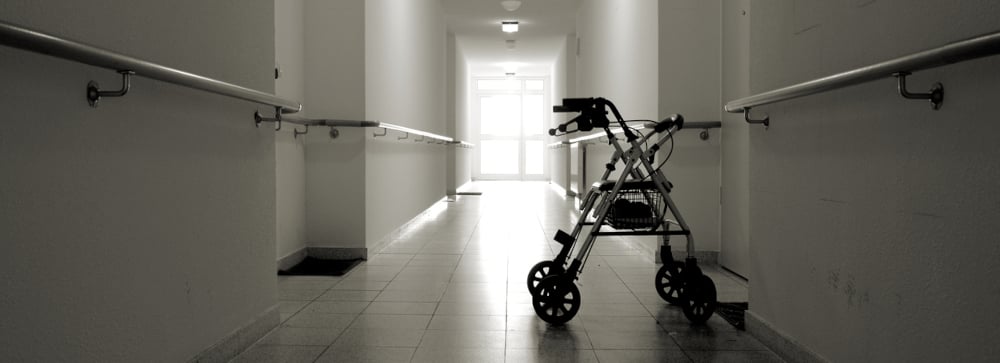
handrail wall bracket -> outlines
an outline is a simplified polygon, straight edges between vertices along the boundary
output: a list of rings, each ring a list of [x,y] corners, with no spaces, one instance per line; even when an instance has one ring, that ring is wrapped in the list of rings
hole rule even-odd
[[[745,106],[744,113],[745,121],[749,124],[764,124],[765,129],[769,128],[769,116],[765,115],[763,119],[752,119],[750,115],[751,108]]]
[[[254,116],[255,123],[255,127],[259,128],[260,124],[263,122],[275,122],[276,126],[275,131],[280,131],[282,126],[282,107],[276,105],[275,110],[275,117],[271,118],[265,117],[262,116],[259,111],[255,111]]]
[[[122,84],[121,89],[113,91],[101,91],[99,84],[95,81],[88,82],[86,90],[86,95],[90,106],[95,108],[98,107],[100,99],[103,97],[121,97],[126,95],[130,88],[130,77],[136,73],[130,70],[119,70],[118,73],[122,75]]]
[[[935,82],[929,93],[912,93],[907,90],[906,81],[906,77],[910,75],[910,72],[897,72],[892,75],[898,79],[898,92],[903,98],[910,99],[925,99],[931,101],[933,110],[939,110],[943,102],[944,94],[944,90],[943,85],[939,82]]]
[[[296,138],[297,140],[297,136],[302,135],[308,134],[309,130],[309,124],[305,125],[305,129],[304,131],[300,131],[296,128],[293,128],[293,138]]]

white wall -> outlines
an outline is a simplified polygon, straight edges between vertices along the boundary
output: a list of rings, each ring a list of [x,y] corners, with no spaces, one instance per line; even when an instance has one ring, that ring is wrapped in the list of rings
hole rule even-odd
[[[569,54],[571,43],[575,47],[575,35],[568,35],[564,44],[551,68],[551,94],[550,105],[561,105],[563,99],[567,97],[567,90],[569,82],[569,63],[575,64],[575,53]],[[550,181],[569,192],[569,148],[561,145],[559,148],[547,148],[549,164]],[[566,122],[571,115],[564,113],[552,113],[550,125],[545,129],[555,128],[561,123]],[[550,138],[545,139],[545,145],[564,140],[566,137]]]
[[[577,35],[580,40],[576,65],[577,97],[603,97],[613,101],[625,119],[656,119],[658,114],[658,82],[659,66],[657,62],[658,54],[658,3],[650,1],[635,2],[629,1],[585,0],[580,3],[577,18]],[[581,186],[583,192],[601,176],[613,150],[610,146],[595,144],[587,146],[585,161],[589,164]]]
[[[470,77],[468,63],[461,48],[458,44],[454,35],[449,32],[447,36],[447,50],[446,59],[447,63],[446,76],[447,93],[445,97],[447,103],[446,114],[447,112],[446,134],[454,139],[468,142],[471,138],[469,136],[468,97]],[[471,157],[474,153],[472,149],[453,146],[447,149],[446,167],[448,171],[446,190],[447,194],[454,195],[460,187],[471,181]]]
[[[89,108],[84,98],[84,86],[92,79],[111,89],[121,84],[115,72],[0,46],[0,103],[8,120],[0,131],[0,235],[0,273],[2,277],[0,361],[82,362],[91,361],[186,361],[276,306],[275,275],[275,155],[273,130],[252,127],[253,104],[138,77],[127,97],[103,99],[99,108]],[[274,5],[272,1],[209,2],[188,0],[166,2],[74,1],[8,1],[0,2],[0,19],[103,47],[176,68],[267,92],[274,91]]]
[[[276,240],[277,258],[279,259],[302,250],[306,247],[305,206],[306,201],[305,162],[304,138],[294,136],[292,125],[284,125],[281,131],[277,132],[275,138],[276,182]],[[305,98],[305,62],[304,5],[303,0],[274,0],[275,22],[275,62],[281,73],[279,78],[275,80],[275,94],[281,97],[302,102]],[[304,130],[303,126],[297,129]]]
[[[655,119],[658,114],[657,82],[658,76],[658,33],[657,29],[658,1],[631,1],[583,0],[580,4],[577,19],[577,34],[580,39],[580,55],[577,60],[578,74],[578,97],[604,97],[614,102],[626,119]]]
[[[439,134],[446,133],[446,35],[439,1],[433,0],[396,1],[384,0],[368,0],[365,11],[365,111],[367,118]],[[443,197],[446,190],[445,146],[422,143],[396,141],[394,137],[373,139],[368,134],[365,146],[366,158],[365,179],[366,221],[366,245],[377,250],[384,237]]]
[[[453,138],[467,142],[473,139],[471,131],[471,120],[469,112],[471,98],[470,93],[471,72],[463,50],[454,41],[455,53],[453,59],[455,65],[454,72],[454,94],[449,96],[449,100],[454,100],[454,117],[453,121],[454,131]],[[454,154],[456,158],[447,161],[448,165],[455,168],[453,183],[456,190],[472,180],[472,159],[475,154],[475,148],[457,148]]]
[[[742,114],[723,113],[722,118],[724,126],[721,131],[721,205],[720,264],[750,280],[749,202],[750,197],[749,182],[750,159],[749,154],[749,126],[744,120]],[[749,96],[749,82],[750,0],[724,1],[721,15],[723,32],[722,61],[722,103]]]
[[[366,81],[365,40],[365,0],[341,0],[337,1],[305,1],[305,53],[306,93],[304,106],[309,117],[318,118],[365,120]],[[353,249],[357,251],[365,248],[365,222],[366,198],[365,169],[366,161],[364,136],[371,130],[345,127],[338,129],[340,136],[336,139],[329,137],[329,127],[314,127],[305,138],[305,178],[306,236],[309,247]]]
[[[657,84],[654,80],[658,77],[658,63],[657,2],[630,2],[599,0],[585,0],[580,3],[577,16],[577,34],[579,45],[576,63],[577,77],[577,97],[603,97],[612,101],[626,119],[655,119],[658,113]],[[587,179],[582,183],[584,189],[599,178],[604,169],[603,165],[609,160],[612,148],[606,146],[591,145],[588,150],[587,160],[601,165],[599,169],[587,168]]]
[[[824,358],[834,361],[993,361],[1000,356],[997,305],[1000,300],[999,263],[1000,205],[997,135],[1000,129],[993,111],[1000,88],[1000,59],[995,57],[919,72],[909,79],[910,88],[923,91],[936,81],[943,82],[946,92],[944,108],[934,112],[926,101],[901,100],[892,78],[754,109],[756,113],[771,115],[771,129],[750,128],[750,214],[751,250],[750,313]],[[750,87],[755,93],[847,70],[987,32],[997,31],[1000,5],[993,1],[946,2],[889,0],[857,2],[754,2],[750,41]]]
[[[659,109],[657,121],[673,114],[682,114],[686,121],[719,121],[721,116],[721,56],[722,26],[720,17],[723,0],[672,0],[659,2]],[[711,130],[709,140],[702,140],[698,137],[700,130],[693,129],[680,132],[674,136],[674,148],[672,156],[662,169],[675,188],[671,195],[693,233],[697,251],[720,251],[720,133],[718,129]],[[685,243],[674,243],[674,248],[683,248]],[[663,158],[668,153],[665,149],[657,156]]]

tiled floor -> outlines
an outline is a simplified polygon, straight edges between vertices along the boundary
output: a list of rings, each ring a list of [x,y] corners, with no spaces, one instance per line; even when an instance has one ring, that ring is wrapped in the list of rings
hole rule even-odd
[[[560,227],[568,232],[577,218],[572,198],[566,198],[546,183],[478,182],[473,186],[483,192],[483,196],[461,196],[450,202],[441,202],[405,229],[404,235],[344,277],[279,277],[282,325],[234,360],[238,362],[707,362],[778,362],[782,361],[752,337],[715,316],[704,326],[691,326],[677,307],[669,306],[661,300],[652,286],[657,266],[645,245],[656,242],[631,237],[599,239],[578,282],[583,302],[579,314],[565,326],[550,326],[535,316],[525,282],[528,269],[540,260],[551,259],[558,246],[550,239]],[[746,284],[714,266],[702,266],[718,286],[720,301],[746,301]]]

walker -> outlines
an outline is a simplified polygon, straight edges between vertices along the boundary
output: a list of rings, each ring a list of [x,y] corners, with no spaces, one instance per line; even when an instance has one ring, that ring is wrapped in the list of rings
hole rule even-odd
[[[663,163],[654,168],[654,158],[661,145],[672,139],[672,134],[683,127],[683,116],[674,115],[656,123],[649,123],[654,132],[645,135],[629,127],[613,103],[605,98],[572,98],[563,100],[563,106],[553,106],[554,112],[579,112],[577,117],[548,131],[553,137],[579,131],[588,131],[598,128],[603,129],[615,150],[600,182],[594,183],[582,200],[581,208],[582,213],[570,234],[559,229],[554,238],[562,246],[555,259],[542,261],[531,268],[527,278],[528,288],[532,295],[532,305],[537,315],[546,322],[558,325],[566,323],[577,314],[581,305],[580,291],[575,283],[581,273],[596,239],[601,236],[642,235],[663,235],[660,254],[663,265],[655,275],[655,287],[661,298],[673,305],[680,305],[685,316],[692,324],[703,324],[712,316],[717,304],[717,292],[713,281],[701,271],[694,256],[694,242],[689,228],[669,195],[672,185],[659,169]],[[684,235],[687,242],[687,256],[684,262],[674,261],[669,244],[669,236]],[[611,128],[607,108],[612,111],[629,147],[625,150]],[[585,225],[591,226],[573,260],[568,261]],[[620,160],[625,166],[617,180],[608,180]],[[665,136],[646,148],[652,136],[666,132]],[[576,130],[566,130],[571,124],[576,124]],[[593,221],[587,221],[592,212],[594,217]],[[608,231],[601,230],[606,226],[614,230]],[[675,219],[667,219],[667,211]],[[679,228],[671,230],[671,225]]]

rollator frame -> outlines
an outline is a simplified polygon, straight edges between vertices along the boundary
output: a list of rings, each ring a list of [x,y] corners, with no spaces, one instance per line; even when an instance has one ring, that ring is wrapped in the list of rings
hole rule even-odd
[[[693,324],[705,323],[714,311],[716,303],[716,291],[713,281],[701,272],[694,254],[694,240],[690,229],[669,194],[673,187],[660,170],[653,166],[655,155],[662,145],[671,139],[672,133],[683,127],[683,117],[675,115],[653,125],[654,131],[640,137],[635,135],[612,102],[603,98],[563,99],[563,106],[554,106],[554,112],[581,112],[579,116],[549,131],[550,135],[565,134],[578,131],[589,131],[596,127],[603,129],[615,150],[600,181],[593,185],[582,200],[580,217],[570,233],[559,230],[554,238],[562,247],[553,260],[541,261],[530,270],[527,281],[536,313],[544,320],[553,324],[564,324],[574,317],[580,306],[580,293],[575,284],[589,256],[597,237],[624,235],[663,235],[660,254],[663,264],[656,274],[655,286],[659,295],[670,304],[681,305],[685,315]],[[614,231],[602,232],[601,228],[611,223],[608,219],[623,190],[642,193],[649,203],[656,222],[640,230],[631,226],[632,231]],[[674,260],[669,243],[669,238],[676,235],[685,235],[687,256],[683,264]],[[610,127],[611,123],[607,116],[607,107],[614,114],[615,120],[621,127],[629,148],[625,150]],[[576,257],[570,262],[570,256],[579,239],[584,227],[590,225],[591,229],[577,250]],[[609,178],[620,160],[624,165],[623,171],[613,183]],[[653,136],[667,131],[667,137],[662,137],[648,148],[642,148]],[[661,209],[652,198],[661,198],[665,207]],[[589,222],[587,218],[596,209],[595,219]],[[566,130],[572,124],[577,124],[577,130]],[[680,230],[670,230],[672,224],[679,226]],[[674,219],[667,220],[667,211]]]

